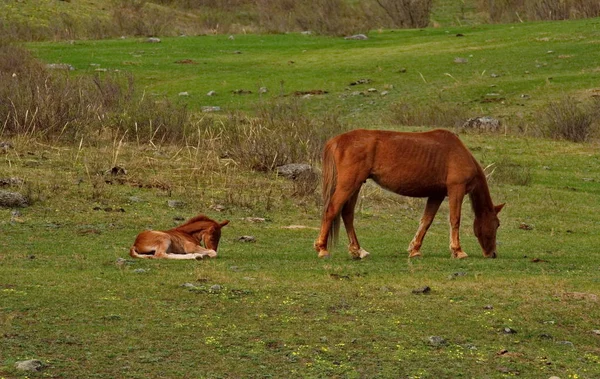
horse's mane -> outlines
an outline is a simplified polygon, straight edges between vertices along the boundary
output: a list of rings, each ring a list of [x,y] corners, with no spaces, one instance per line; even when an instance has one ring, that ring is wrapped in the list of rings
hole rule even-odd
[[[469,194],[473,211],[476,217],[482,215],[484,212],[489,211],[494,209],[494,205],[492,201],[488,186],[486,177],[484,172],[480,165],[476,161],[475,163],[479,171],[475,180],[475,185],[473,189]]]

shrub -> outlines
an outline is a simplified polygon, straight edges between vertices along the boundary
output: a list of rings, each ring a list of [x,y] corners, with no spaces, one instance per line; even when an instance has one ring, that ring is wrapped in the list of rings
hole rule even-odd
[[[217,148],[222,155],[232,159],[241,166],[258,171],[270,171],[279,166],[290,163],[311,163],[319,160],[322,148],[327,139],[346,130],[345,126],[340,123],[338,115],[334,112],[319,119],[312,118],[302,111],[299,102],[289,102],[260,106],[255,117],[235,113],[211,126],[204,126],[210,128],[217,128],[209,132],[205,131],[201,134],[218,136]]]
[[[479,0],[477,7],[481,11],[489,14],[490,20],[494,22],[505,22],[547,20],[562,20],[574,18],[590,18],[600,16],[600,3],[596,0],[546,0],[542,1],[536,0]]]
[[[428,26],[430,20],[430,16],[433,4],[433,0],[375,0],[379,7],[382,9],[392,22],[395,27],[404,28],[423,28]]]
[[[66,70],[50,70],[36,60],[24,49],[5,43],[0,43],[0,110],[1,134],[14,135],[27,135],[50,140],[78,140],[84,135],[88,138],[103,138],[107,132],[113,138],[115,133],[134,135],[139,139],[177,140],[183,137],[189,117],[186,109],[168,102],[136,95],[134,89],[134,80],[130,75],[80,76],[72,75]]]
[[[541,121],[540,129],[543,136],[555,139],[564,139],[575,142],[582,142],[587,140],[593,132],[594,126],[594,122],[598,115],[599,105],[597,100],[592,103],[583,104],[570,97],[566,97],[562,99],[551,103],[542,110],[539,118]]]

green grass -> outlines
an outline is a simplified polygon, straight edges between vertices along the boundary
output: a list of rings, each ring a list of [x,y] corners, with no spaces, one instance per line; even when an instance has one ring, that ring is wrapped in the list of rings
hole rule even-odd
[[[506,158],[529,167],[533,178],[530,186],[492,184],[494,201],[509,203],[501,215],[498,260],[484,260],[471,230],[472,216],[466,203],[461,238],[470,258],[462,261],[452,260],[448,248],[447,203],[442,208],[424,243],[424,259],[408,261],[405,249],[417,227],[423,201],[399,198],[368,184],[358,208],[357,230],[363,246],[373,254],[365,261],[352,261],[344,250],[344,238],[330,260],[318,260],[312,247],[319,221],[319,208],[313,198],[293,199],[291,184],[282,179],[218,168],[209,176],[193,174],[194,159],[167,147],[159,154],[131,144],[120,148],[119,161],[135,176],[154,172],[171,185],[171,196],[161,189],[141,189],[131,185],[106,184],[87,173],[111,164],[114,150],[82,147],[47,148],[22,142],[2,158],[1,176],[19,176],[36,185],[31,193],[42,200],[21,211],[21,222],[10,223],[10,210],[0,210],[1,227],[0,284],[2,337],[0,374],[5,377],[21,376],[12,368],[15,361],[31,358],[43,359],[49,366],[42,372],[28,377],[418,377],[423,378],[478,377],[501,378],[514,375],[531,378],[564,377],[594,378],[600,375],[598,336],[591,332],[599,328],[599,280],[597,203],[600,168],[596,147],[510,136],[490,139],[485,135],[463,135],[463,139],[485,165]],[[117,258],[124,257],[136,234],[148,227],[163,229],[175,224],[174,216],[191,216],[199,212],[233,221],[224,229],[219,258],[203,262],[129,261],[123,267],[116,264]],[[167,207],[167,199],[182,199],[188,204],[179,210]],[[429,295],[414,295],[411,290],[427,285],[433,289]],[[429,336],[445,338],[445,346],[430,346]],[[255,235],[255,244],[236,241],[241,235]],[[257,224],[243,220],[252,215],[266,218],[266,222]],[[124,213],[93,209],[97,206],[125,209]],[[210,209],[212,203],[227,205],[221,214]],[[277,194],[267,201],[264,186]],[[534,227],[532,231],[518,228],[522,221]],[[308,229],[284,229],[290,225],[305,225]],[[181,286],[185,282],[197,285],[194,291]],[[513,328],[517,334],[505,334],[504,328]]]
[[[367,182],[359,200],[356,227],[362,246],[373,254],[366,261],[353,261],[346,252],[344,237],[330,260],[319,260],[311,246],[319,231],[320,205],[317,196],[293,197],[294,184],[270,173],[252,173],[211,151],[209,162],[192,146],[150,146],[143,143],[96,143],[83,139],[81,146],[49,145],[25,138],[11,138],[14,148],[0,154],[0,178],[20,176],[26,184],[12,189],[27,193],[36,201],[11,222],[11,209],[0,209],[0,378],[157,378],[196,377],[503,378],[519,375],[524,378],[600,378],[600,323],[599,229],[600,161],[597,142],[579,144],[539,139],[512,134],[461,134],[463,140],[482,164],[513,165],[527,169],[532,179],[525,185],[516,185],[501,175],[491,176],[491,192],[496,203],[506,202],[498,235],[498,260],[483,259],[472,230],[473,217],[466,202],[460,238],[470,258],[452,261],[448,247],[448,210],[445,202],[424,242],[422,259],[408,261],[406,250],[421,216],[424,201],[397,197]],[[219,105],[228,110],[253,110],[256,104],[280,95],[299,90],[325,89],[330,92],[305,101],[315,114],[336,108],[351,127],[392,127],[384,121],[389,105],[397,101],[465,103],[475,113],[528,118],[542,105],[566,92],[583,97],[598,82],[598,19],[567,22],[374,32],[367,42],[291,34],[165,38],[161,44],[146,44],[138,39],[27,44],[39,57],[48,62],[66,62],[77,67],[76,75],[97,74],[96,67],[133,72],[139,90],[187,103],[193,111],[204,105]],[[147,228],[166,229],[198,213],[232,221],[224,230],[218,259],[197,262],[131,261],[118,266],[138,232]],[[39,358],[49,366],[40,373],[21,374],[13,368],[16,361]],[[393,84],[389,96],[343,96],[372,86],[380,89]],[[121,182],[102,173],[118,164],[129,172]],[[504,103],[482,101],[489,92],[501,93]],[[351,81],[369,77],[373,83],[346,89]],[[441,336],[447,344],[432,347],[430,336]],[[183,208],[169,208],[167,200],[184,200]],[[232,89],[253,89],[252,95],[232,95]],[[412,294],[413,289],[430,286],[431,294]],[[237,241],[243,235],[255,236],[255,244]],[[247,217],[265,217],[265,223],[246,222]],[[255,90],[264,85],[271,91],[261,97]],[[454,57],[467,57],[468,64],[454,64]],[[176,64],[179,59],[194,59],[195,65]],[[213,205],[225,205],[224,212],[214,211]],[[215,98],[204,96],[210,90],[219,92]],[[181,91],[189,91],[190,97],[178,98]],[[291,225],[304,225],[305,229],[286,229]],[[193,282],[195,290],[181,286]]]
[[[71,63],[81,74],[96,73],[97,68],[133,73],[140,91],[187,104],[195,111],[206,105],[221,106],[224,111],[238,109],[251,110],[257,103],[281,96],[291,96],[296,91],[324,90],[329,92],[304,101],[311,108],[322,113],[335,107],[356,123],[381,124],[391,104],[400,101],[406,102],[459,104],[468,108],[474,115],[489,114],[505,119],[508,125],[517,125],[523,119],[534,126],[533,114],[542,106],[568,92],[579,98],[588,98],[600,75],[597,63],[600,54],[596,46],[600,40],[599,19],[577,21],[455,27],[449,28],[371,32],[367,41],[349,41],[338,38],[299,35],[236,35],[233,40],[221,35],[214,36],[163,38],[160,44],[150,44],[141,39],[78,41],[73,44],[59,43],[28,44],[38,57],[48,62]],[[365,96],[352,95],[356,91],[365,91],[369,88],[390,92],[386,97],[376,93]],[[369,78],[372,83],[354,86],[349,84],[361,78]],[[231,92],[240,89],[251,90],[252,94],[239,96]],[[267,94],[259,94],[258,88],[265,86],[270,90]],[[179,64],[174,62],[189,59],[197,64]],[[465,58],[469,62],[462,64],[454,62],[455,58]],[[217,97],[205,96],[210,91],[217,91]],[[188,92],[188,97],[177,96],[181,92]]]

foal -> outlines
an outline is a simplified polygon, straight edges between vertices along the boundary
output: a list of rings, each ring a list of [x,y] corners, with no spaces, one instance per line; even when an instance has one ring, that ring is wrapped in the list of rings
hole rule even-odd
[[[134,258],[175,259],[201,259],[206,256],[212,258],[217,257],[217,250],[221,234],[221,228],[229,223],[229,219],[220,223],[209,218],[203,215],[199,215],[189,220],[185,223],[175,228],[164,231],[144,231],[139,234],[130,250],[130,256]]]

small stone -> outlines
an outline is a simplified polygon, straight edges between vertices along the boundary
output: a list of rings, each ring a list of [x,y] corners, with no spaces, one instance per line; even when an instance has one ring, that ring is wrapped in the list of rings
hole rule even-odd
[[[193,289],[197,288],[194,284],[190,283],[185,283],[180,286],[187,289]]]
[[[147,43],[159,43],[161,42],[160,38],[152,37],[151,37],[146,40]]]
[[[412,291],[413,294],[427,294],[431,292],[431,288],[429,286],[425,286],[420,288],[414,289]]]
[[[443,346],[447,344],[447,341],[443,338],[439,336],[430,336],[428,339],[430,345],[436,347],[438,347]]]
[[[254,236],[245,235],[238,238],[238,241],[243,242],[252,242],[252,243],[256,242],[256,240]]]
[[[226,208],[226,207],[220,204],[214,204],[210,206],[210,208],[218,212],[221,212],[225,210]]]
[[[574,348],[574,344],[572,342],[568,341],[558,341],[557,344],[562,345],[568,346],[569,347]]]
[[[117,258],[117,260],[115,262],[116,265],[119,266],[124,266],[127,262],[127,260],[123,258]]]
[[[493,305],[486,305],[482,308],[488,310],[492,310],[494,308]]]
[[[149,270],[141,268],[139,268],[132,271],[135,272],[133,273],[140,274],[147,273]]]
[[[215,96],[217,95],[216,91],[212,90],[210,91],[205,95],[210,96]]]
[[[349,40],[366,40],[369,38],[366,35],[362,34],[358,34],[356,35],[355,35],[344,37],[344,39]]]
[[[267,93],[268,91],[269,90],[265,87],[260,87],[258,92],[261,94]]]
[[[265,219],[260,217],[247,217],[243,220],[254,223],[261,223],[265,222]]]
[[[189,93],[186,91],[182,92],[181,92],[177,95],[181,97],[185,97],[189,96]]]
[[[599,335],[600,337],[600,330],[592,330],[592,332],[591,330],[592,334]]]
[[[517,331],[509,327],[505,327],[503,330],[504,333],[507,334],[516,334],[517,332]]]
[[[468,63],[468,59],[466,58],[464,58],[458,57],[454,59],[454,63],[460,64],[464,64]]]
[[[174,208],[179,208],[184,206],[186,204],[182,201],[176,200],[168,200],[167,203],[169,207]]]
[[[208,113],[213,112],[217,112],[221,111],[221,107],[217,106],[202,106],[201,108],[202,112]]]
[[[15,363],[15,367],[17,370],[26,371],[38,372],[42,370],[45,366],[43,362],[39,360],[35,359],[31,359],[33,360],[19,361]]]
[[[217,293],[221,291],[222,290],[222,286],[221,286],[217,284],[210,286],[210,292],[215,293]]]

